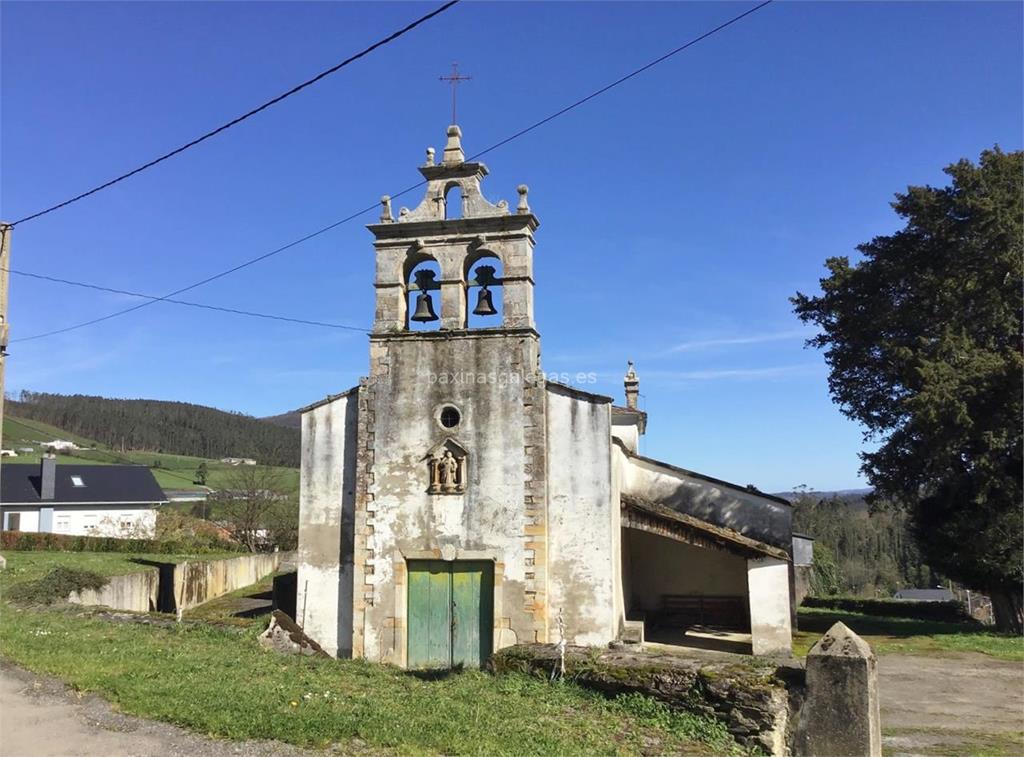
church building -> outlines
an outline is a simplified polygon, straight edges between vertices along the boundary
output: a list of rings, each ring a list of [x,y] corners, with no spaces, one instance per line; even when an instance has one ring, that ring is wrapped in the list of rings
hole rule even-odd
[[[755,655],[789,654],[791,639],[791,507],[785,500],[640,455],[637,448],[649,418],[638,408],[639,380],[631,364],[625,376],[625,403],[547,379],[541,368],[540,333],[534,319],[534,247],[539,221],[530,208],[527,186],[519,185],[516,206],[487,201],[481,189],[487,166],[465,160],[459,126],[452,125],[439,162],[430,148],[420,171],[427,183],[419,206],[394,212],[385,196],[379,222],[368,226],[375,238],[375,319],[369,339],[369,371],[359,385],[302,410],[302,452],[296,621],[330,653],[413,667],[479,666],[499,648],[526,642],[606,645],[614,640],[683,642],[686,629],[729,629],[741,635]]]

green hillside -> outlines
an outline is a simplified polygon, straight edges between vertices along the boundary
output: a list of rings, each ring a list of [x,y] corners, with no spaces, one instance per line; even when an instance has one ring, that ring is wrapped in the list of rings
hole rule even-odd
[[[138,464],[150,467],[159,485],[166,489],[201,489],[195,482],[197,469],[201,463],[206,462],[208,472],[206,485],[214,489],[230,487],[232,477],[238,468],[213,459],[168,453],[131,450],[124,452],[116,451],[91,439],[39,421],[4,414],[2,448],[7,449],[34,448],[30,453],[19,451],[17,458],[3,458],[3,465],[20,464],[38,464],[43,451],[41,443],[58,439],[71,441],[83,448],[56,455],[59,463],[78,464]],[[283,486],[294,491],[298,490],[298,469],[286,466],[275,466],[281,473]]]
[[[100,446],[119,451],[135,450],[211,459],[228,457],[251,458],[265,465],[295,467],[299,465],[300,431],[245,415],[187,403],[142,399],[115,399],[83,395],[66,395],[24,391],[18,401],[7,401],[7,413],[24,421],[46,424],[63,430],[62,438],[91,440]]]

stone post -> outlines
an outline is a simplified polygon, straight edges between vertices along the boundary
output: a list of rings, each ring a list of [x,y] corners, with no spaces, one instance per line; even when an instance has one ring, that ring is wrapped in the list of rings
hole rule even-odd
[[[807,696],[800,713],[794,743],[794,756],[803,757],[882,757],[876,659],[868,644],[841,622],[837,622],[811,649],[806,660]]]

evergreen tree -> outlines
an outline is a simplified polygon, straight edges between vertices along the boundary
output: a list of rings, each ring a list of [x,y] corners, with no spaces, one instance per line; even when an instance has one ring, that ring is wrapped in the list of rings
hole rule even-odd
[[[984,151],[977,166],[965,159],[945,169],[952,183],[945,187],[916,186],[897,196],[893,208],[906,222],[905,228],[857,247],[864,259],[852,265],[847,257],[829,258],[821,296],[798,294],[792,299],[799,318],[822,329],[810,344],[826,351],[830,392],[845,414],[865,425],[871,437],[881,442],[876,451],[862,454],[863,469],[879,496],[898,504],[911,514],[913,528],[928,563],[953,579],[991,595],[998,627],[1020,633],[1024,624],[1024,515],[1022,511],[1022,411],[1024,352],[1021,290],[1024,280],[1024,152]]]

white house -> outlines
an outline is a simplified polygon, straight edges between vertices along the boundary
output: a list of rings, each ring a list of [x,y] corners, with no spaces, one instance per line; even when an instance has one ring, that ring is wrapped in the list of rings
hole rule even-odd
[[[55,440],[47,442],[41,442],[42,447],[58,451],[75,450],[80,448],[76,443],[66,440],[55,439]]]
[[[39,466],[24,464],[9,464],[3,466],[0,478],[0,524],[7,531],[44,532],[71,535],[104,536],[147,538],[154,535],[156,523],[156,508],[168,501],[149,468],[132,465],[59,465],[53,456],[45,456]]]

